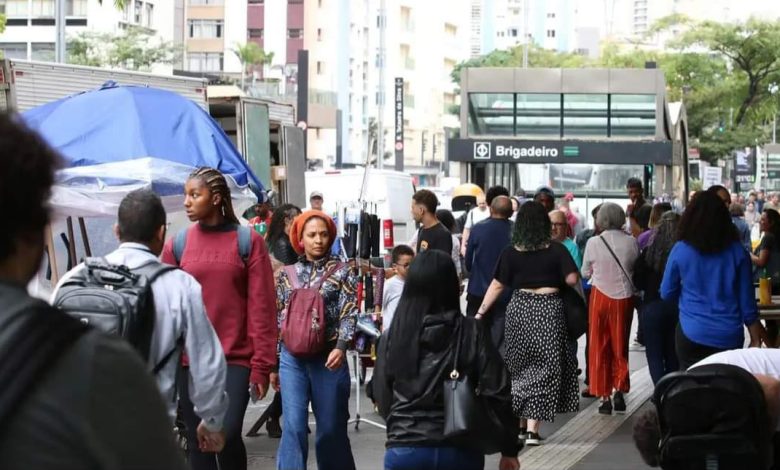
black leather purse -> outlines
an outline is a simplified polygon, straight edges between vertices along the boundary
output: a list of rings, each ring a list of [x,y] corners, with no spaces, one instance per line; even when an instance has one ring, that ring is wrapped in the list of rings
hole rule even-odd
[[[479,387],[458,364],[466,319],[463,319],[456,337],[456,344],[454,349],[453,368],[443,385],[444,417],[444,425],[443,436],[454,444],[480,451],[486,455],[493,454],[501,451],[501,444],[499,436],[503,435],[504,426],[495,414],[479,395]]]
[[[576,340],[581,336],[587,332],[588,324],[588,313],[587,306],[584,299],[576,289],[568,285],[564,285],[561,291],[564,307],[564,311],[566,319],[566,326],[568,335],[571,340]]]

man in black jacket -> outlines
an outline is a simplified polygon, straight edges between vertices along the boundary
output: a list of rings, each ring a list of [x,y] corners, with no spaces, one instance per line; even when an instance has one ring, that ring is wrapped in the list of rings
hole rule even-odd
[[[0,394],[0,453],[3,470],[28,470],[105,468],[120,469],[184,469],[160,393],[137,353],[121,340],[107,337],[85,327],[42,301],[29,298],[25,288],[40,266],[44,250],[44,230],[49,222],[48,202],[59,158],[37,135],[0,113],[0,209],[4,216],[4,226],[0,233],[0,376],[6,377],[8,364],[18,364],[11,380],[4,382]],[[64,331],[77,332],[46,362],[34,380],[24,380],[34,361],[30,356],[20,357],[19,339],[32,354],[61,339]],[[7,393],[20,381],[31,384],[15,395]],[[42,329],[50,322],[56,322],[58,329]],[[36,333],[47,330],[48,336],[40,337]]]

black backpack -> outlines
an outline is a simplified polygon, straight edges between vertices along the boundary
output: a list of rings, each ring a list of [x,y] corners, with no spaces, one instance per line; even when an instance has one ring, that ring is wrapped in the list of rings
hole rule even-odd
[[[131,270],[125,266],[109,264],[104,258],[87,258],[82,268],[60,286],[53,305],[83,323],[104,332],[124,338],[137,350],[144,360],[148,362],[150,345],[155,323],[155,306],[151,286],[155,279],[164,273],[178,268],[154,260],[138,268]],[[172,354],[168,354],[154,369],[155,373],[159,371]]]
[[[751,373],[737,366],[722,364],[709,364],[691,369],[686,372],[675,372],[667,375],[660,380],[655,389],[653,399],[658,415],[661,438],[659,448],[661,468],[666,470],[713,469],[725,470],[768,469],[772,461],[772,430],[762,387]]]

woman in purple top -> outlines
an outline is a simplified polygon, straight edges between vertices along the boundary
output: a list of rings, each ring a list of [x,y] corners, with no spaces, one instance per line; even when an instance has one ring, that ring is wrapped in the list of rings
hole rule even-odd
[[[670,203],[666,202],[658,203],[653,206],[650,214],[648,226],[649,230],[642,232],[637,238],[637,242],[641,251],[650,246],[652,243],[657,232],[657,228],[664,213],[671,211],[672,207]],[[636,215],[639,219],[639,214]]]

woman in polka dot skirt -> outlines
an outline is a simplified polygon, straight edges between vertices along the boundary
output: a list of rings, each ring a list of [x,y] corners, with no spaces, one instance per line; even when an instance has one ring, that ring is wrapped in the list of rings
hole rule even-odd
[[[521,420],[521,435],[528,445],[540,445],[539,421],[553,422],[556,413],[576,412],[579,408],[576,359],[567,346],[567,335],[563,303],[560,290],[564,285],[575,286],[580,282],[579,274],[575,263],[565,246],[551,239],[551,224],[546,209],[537,202],[525,202],[518,212],[511,246],[505,249],[499,260],[493,280],[478,311],[477,319],[490,314],[489,309],[506,288],[512,289],[513,293],[506,312],[505,338],[506,344],[506,364],[511,376],[513,408],[515,413]]]

